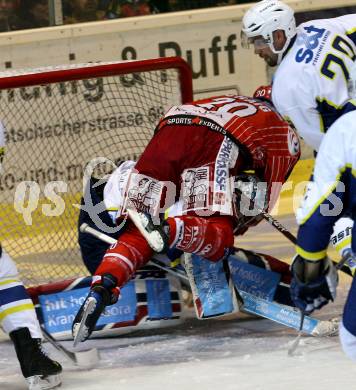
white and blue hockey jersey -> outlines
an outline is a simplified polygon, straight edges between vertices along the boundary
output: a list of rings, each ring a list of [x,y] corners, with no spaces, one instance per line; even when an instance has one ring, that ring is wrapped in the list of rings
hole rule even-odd
[[[297,253],[308,260],[319,260],[325,257],[334,223],[346,212],[350,214],[352,219],[355,220],[356,202],[356,110],[342,115],[332,126],[324,138],[315,162],[312,181],[308,184],[303,201],[296,214],[297,221],[300,226],[297,239]],[[356,237],[356,223],[352,229],[352,237]],[[356,253],[356,242],[353,238],[351,246]]]
[[[23,284],[20,280],[15,263],[2,247],[0,242],[0,322],[1,326],[6,333],[9,333],[16,329],[23,327],[28,327],[33,338],[41,338],[42,335],[36,315],[33,303],[27,293]],[[5,150],[5,130],[3,125],[0,121],[0,176],[2,172],[2,167],[1,165]]]
[[[347,83],[349,76],[349,70],[356,57],[356,13],[336,18],[315,20],[301,24],[297,30],[297,35],[292,46],[286,54],[274,76],[272,92],[272,99],[277,109],[282,116],[292,122],[299,134],[309,146],[313,147],[317,152],[324,134],[334,121],[343,113],[348,110],[348,105],[344,105],[348,98]]]

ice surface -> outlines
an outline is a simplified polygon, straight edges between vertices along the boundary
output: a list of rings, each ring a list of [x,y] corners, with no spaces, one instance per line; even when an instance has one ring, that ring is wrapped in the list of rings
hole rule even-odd
[[[288,357],[286,352],[296,336],[296,332],[269,321],[247,317],[237,316],[229,320],[211,320],[199,321],[190,317],[183,325],[175,328],[147,331],[115,338],[90,340],[82,345],[81,349],[97,347],[100,351],[101,359],[99,366],[95,369],[87,371],[75,367],[49,345],[45,344],[47,348],[64,366],[62,390],[97,390],[101,389],[150,390],[164,389],[177,390],[187,389],[258,390],[304,390],[308,388],[315,390],[326,390],[338,388],[355,389],[356,364],[346,358],[340,348],[338,337],[321,338],[303,337],[297,351],[300,356]],[[0,390],[24,390],[26,387],[20,374],[16,358],[10,341],[3,339],[0,343]],[[323,314],[324,317],[340,314],[342,303],[332,304]],[[71,342],[62,342],[67,348],[71,348]]]
[[[318,338],[303,336],[297,351],[300,356],[288,357],[286,352],[298,333],[270,321],[239,316],[229,320],[208,320],[200,321],[192,318],[191,312],[190,317],[183,325],[178,327],[128,335],[119,338],[90,340],[82,345],[83,349],[97,347],[101,355],[101,360],[97,369],[86,371],[75,367],[49,345],[45,344],[52,356],[57,358],[64,366],[62,390],[215,390],[355,390],[356,364],[348,359],[341,350],[338,337]],[[255,233],[238,240],[240,245],[265,253],[269,251],[280,258],[290,259],[295,251],[287,240],[268,226],[257,227],[258,241]],[[13,347],[9,340],[4,338],[0,343],[0,390],[25,390],[26,386],[21,375]],[[343,277],[343,283],[339,289],[337,302],[326,306],[319,315],[324,319],[341,315],[344,301],[350,279]],[[62,342],[67,348],[71,348],[71,342]],[[290,222],[282,219],[282,223]]]

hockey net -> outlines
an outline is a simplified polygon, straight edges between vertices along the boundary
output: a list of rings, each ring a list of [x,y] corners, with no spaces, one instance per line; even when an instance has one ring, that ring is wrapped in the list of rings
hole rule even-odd
[[[6,130],[6,150],[0,182],[1,243],[4,248],[16,261],[22,279],[27,286],[88,274],[83,264],[77,242],[77,222],[79,211],[78,207],[83,189],[83,172],[87,163],[98,157],[103,157],[115,163],[120,160],[137,159],[152,136],[157,121],[169,106],[192,100],[192,83],[190,69],[182,59],[173,57],[150,60],[89,64],[4,72],[0,73],[0,118]],[[99,176],[113,169],[111,162],[97,166]]]

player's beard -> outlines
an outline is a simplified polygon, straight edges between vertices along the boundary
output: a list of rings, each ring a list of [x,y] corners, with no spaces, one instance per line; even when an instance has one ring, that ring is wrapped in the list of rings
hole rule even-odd
[[[273,54],[269,54],[271,55],[265,57],[264,59],[267,64],[272,67],[276,66],[278,63],[278,55],[274,53]]]

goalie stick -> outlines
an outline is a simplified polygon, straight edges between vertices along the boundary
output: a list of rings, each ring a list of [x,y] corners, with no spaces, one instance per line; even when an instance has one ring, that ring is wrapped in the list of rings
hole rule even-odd
[[[294,329],[299,330],[301,322],[300,318],[301,314],[298,309],[272,301],[268,301],[248,293],[240,290],[240,294],[244,300],[244,304],[243,311],[260,316]],[[336,334],[338,330],[338,319],[325,320],[321,320],[305,315],[302,326],[301,331],[306,334],[314,336],[328,336]]]
[[[299,329],[300,321],[300,313],[298,309],[285,305],[263,299],[255,295],[239,290],[239,292],[244,301],[242,311],[262,317],[294,329]],[[307,334],[315,336],[325,336],[337,333],[338,325],[334,320],[321,320],[307,316],[305,318],[302,331]],[[111,245],[117,241],[113,238],[90,227],[86,224],[82,224],[79,229],[83,232],[86,232]],[[168,267],[162,263],[161,268],[174,275],[186,284],[189,283],[188,277],[177,269]],[[156,265],[156,259],[151,259],[152,263]]]

